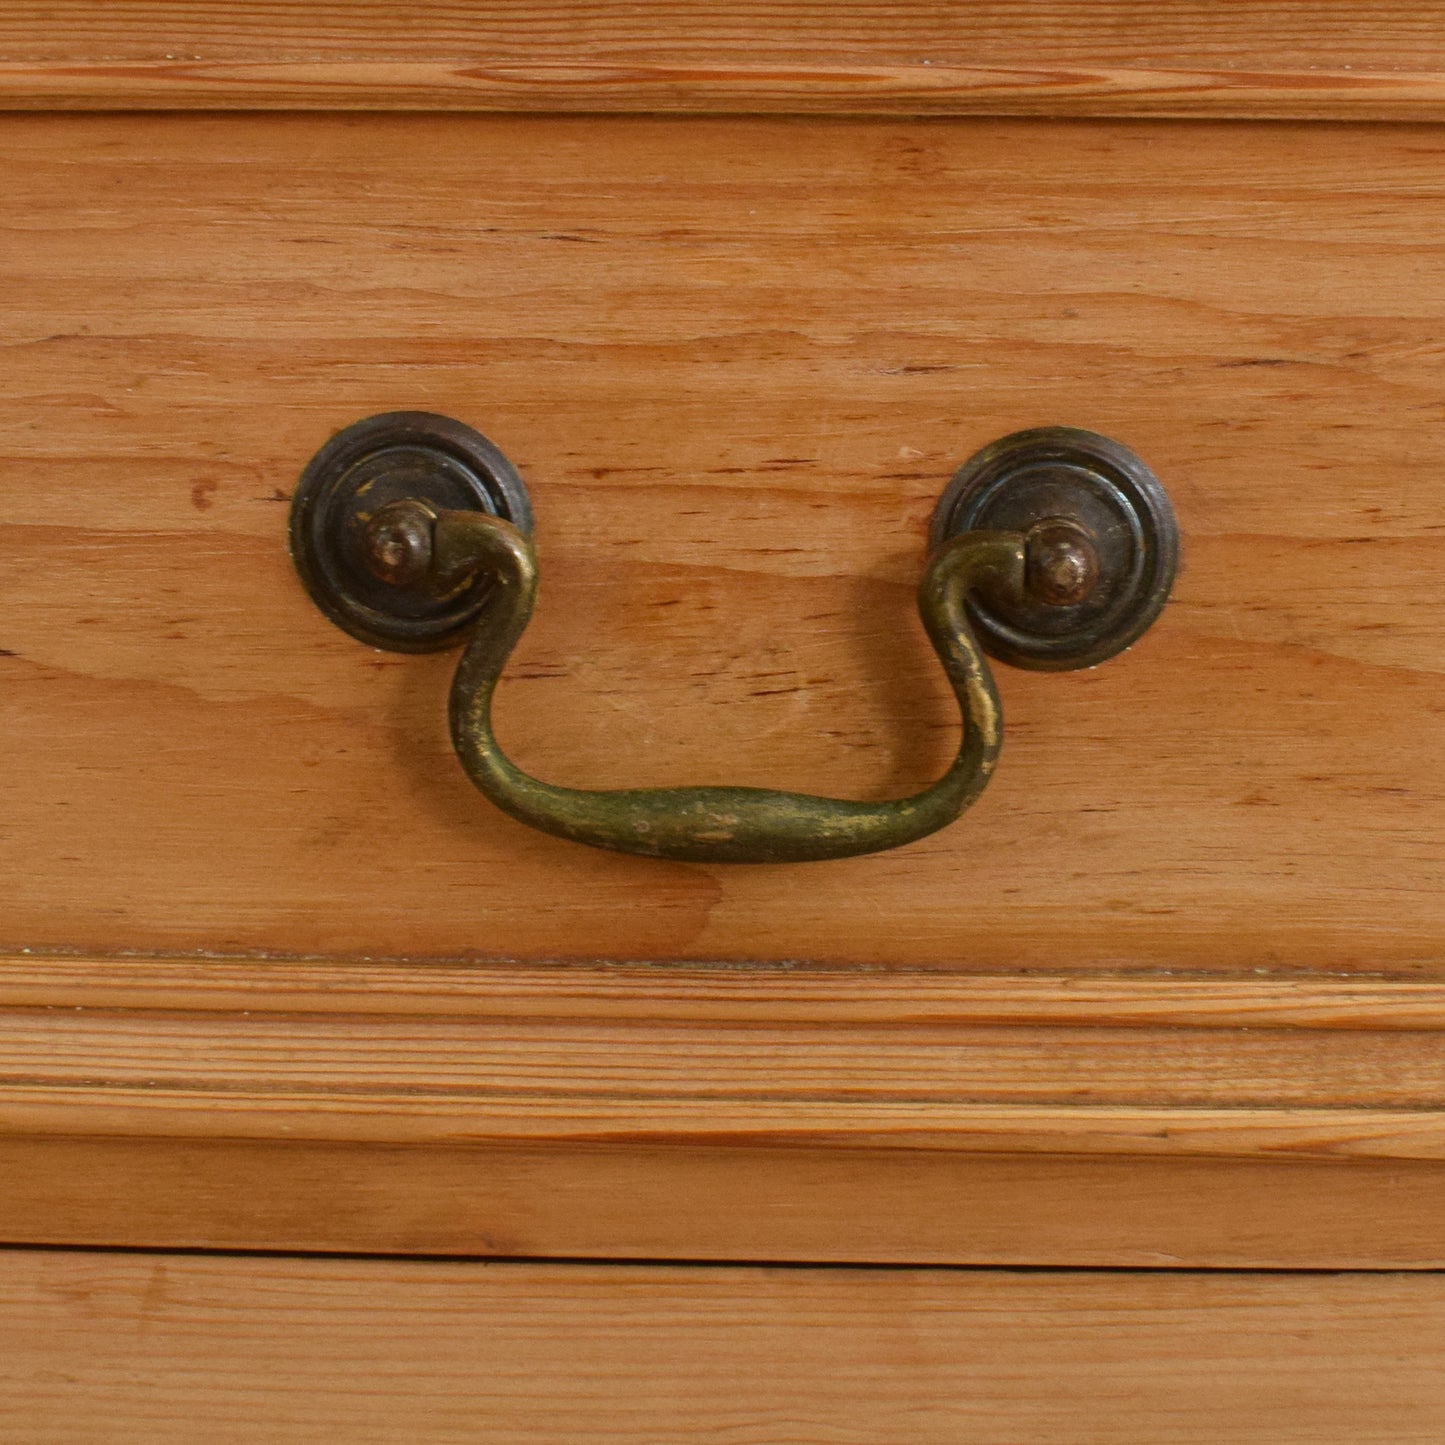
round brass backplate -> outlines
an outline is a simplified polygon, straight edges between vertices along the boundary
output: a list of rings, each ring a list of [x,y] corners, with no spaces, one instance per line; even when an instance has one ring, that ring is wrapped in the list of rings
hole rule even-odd
[[[517,471],[496,446],[479,433],[450,418],[423,412],[392,412],[362,420],[334,435],[308,463],[294,495],[290,520],[290,548],[298,572],[317,606],[336,624],[365,643],[388,650],[417,652],[449,647],[485,606],[489,586],[485,580],[440,596],[421,581],[387,580],[376,564],[370,524],[382,507],[403,500],[419,500],[437,513],[448,510],[479,510],[505,518],[527,533],[533,528],[527,489]]]
[[[1021,531],[1029,538],[1028,579],[1022,595],[976,591],[966,604],[981,643],[990,654],[1013,665],[1038,671],[1092,667],[1135,643],[1163,609],[1176,575],[1179,549],[1177,520],[1163,486],[1134,454],[1104,436],[1074,428],[1052,427],[1017,432],[991,444],[960,467],[936,508],[930,539],[934,548],[960,532],[979,530]]]

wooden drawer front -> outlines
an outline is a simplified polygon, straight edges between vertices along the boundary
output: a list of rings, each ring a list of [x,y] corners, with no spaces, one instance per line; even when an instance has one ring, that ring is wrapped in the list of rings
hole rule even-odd
[[[1437,1276],[1217,1276],[481,1265],[45,1253],[0,1255],[0,1422],[8,1445],[108,1442],[418,1442],[721,1441],[778,1445],[897,1441],[1004,1445],[1035,1440],[1090,1445],[1436,1445],[1445,1429],[1445,1281]]]
[[[1441,559],[1445,130],[1423,125],[376,115],[3,115],[6,340],[0,351],[0,879],[0,1242],[498,1255],[957,1264],[1439,1266],[1445,1001],[1445,563]],[[377,654],[340,633],[308,601],[285,550],[287,507],[301,466],[338,427],[398,407],[449,413],[493,436],[525,474],[536,509],[543,598],[498,696],[501,739],[525,768],[574,787],[728,782],[880,798],[936,777],[957,747],[957,717],[912,605],[930,512],[957,464],[1017,428],[1066,423],[1116,437],[1159,473],[1181,516],[1185,562],[1172,604],[1137,648],[1090,673],[998,672],[1008,722],[1001,770],[961,824],[896,853],[795,867],[703,867],[603,854],[528,831],[469,787],[446,739],[451,656]]]
[[[0,123],[6,194],[0,501],[3,948],[821,961],[967,969],[1149,967],[1440,971],[1445,909],[1445,565],[1441,549],[1445,132],[1428,127],[1009,121],[891,122],[352,116],[9,116]],[[499,697],[499,728],[521,764],[562,783],[601,786],[725,781],[874,797],[919,786],[947,762],[957,722],[911,607],[930,509],[955,466],[987,441],[1020,427],[1066,422],[1117,437],[1152,465],[1176,500],[1186,549],[1175,601],[1137,649],[1091,673],[999,673],[1008,717],[1004,763],[982,802],[956,828],[893,855],[792,868],[709,868],[610,856],[528,832],[476,797],[450,754],[443,714],[452,656],[381,656],[341,635],[306,600],[285,553],[286,503],[301,465],[335,428],[397,406],[436,409],[480,426],[520,464],[537,505],[543,600]]]

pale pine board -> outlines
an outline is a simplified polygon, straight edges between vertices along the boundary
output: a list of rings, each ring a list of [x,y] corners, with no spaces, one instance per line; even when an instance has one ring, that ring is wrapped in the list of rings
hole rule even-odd
[[[0,873],[7,885],[0,946],[471,958],[809,959],[959,969],[1237,968],[1438,973],[1445,916],[1445,563],[1439,547],[1445,135],[1430,128],[1006,122],[917,124],[382,117],[32,117],[0,126],[8,198],[0,259],[9,341],[0,356],[0,649]],[[705,869],[608,856],[534,834],[494,812],[465,783],[445,739],[444,698],[453,658],[379,656],[334,630],[303,597],[284,552],[285,499],[304,460],[339,425],[399,405],[447,411],[492,433],[527,474],[539,516],[542,606],[499,696],[499,728],[520,762],[560,782],[594,786],[725,781],[870,796],[918,786],[949,757],[957,724],[911,606],[929,510],[955,464],[1015,427],[1064,421],[1110,433],[1142,453],[1169,485],[1184,524],[1185,567],[1173,605],[1136,651],[1090,674],[1002,674],[1008,742],[996,782],[962,825],[894,855],[800,868]]]
[[[124,1442],[288,1445],[335,1439],[366,1445],[466,1443],[729,1441],[729,1445],[1008,1444],[1034,1440],[1100,1445],[1436,1445],[1445,1429],[1445,1280],[1438,1275],[1268,1276],[594,1267],[37,1253],[0,1254],[0,1429],[9,1445]]]

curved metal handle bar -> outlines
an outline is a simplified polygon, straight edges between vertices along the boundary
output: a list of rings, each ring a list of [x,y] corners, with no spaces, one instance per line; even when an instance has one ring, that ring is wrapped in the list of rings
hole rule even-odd
[[[450,696],[450,728],[455,749],[471,781],[494,805],[533,828],[592,846],[635,854],[696,862],[775,863],[839,858],[894,848],[915,841],[951,823],[978,797],[993,771],[1002,741],[1002,710],[989,668],[964,611],[964,596],[981,582],[1015,591],[1024,583],[1025,537],[1015,532],[970,531],[940,546],[929,562],[918,592],[922,622],[958,699],[963,717],[963,738],[955,761],[937,782],[908,798],[878,802],[859,802],[777,790],[721,786],[599,791],[557,787],[526,774],[506,757],[492,732],[491,701],[504,666],[531,617],[537,589],[537,561],[529,539],[509,522],[478,511],[446,511],[435,517],[432,575],[461,583],[482,574],[494,579],[491,595],[460,660]]]

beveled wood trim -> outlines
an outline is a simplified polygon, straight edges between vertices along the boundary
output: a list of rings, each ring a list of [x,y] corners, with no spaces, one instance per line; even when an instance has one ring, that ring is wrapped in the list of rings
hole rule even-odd
[[[677,965],[482,965],[310,959],[43,957],[0,957],[0,1242],[616,1257],[1042,1263],[1439,1267],[1445,1235],[1445,985],[1411,980],[1243,976],[1004,976]]]
[[[1348,1107],[1303,1110],[991,1105],[793,1100],[758,1103],[733,1099],[613,1101],[492,1097],[476,1102],[420,1100],[380,1091],[349,1097],[294,1093],[279,1097],[140,1087],[127,1094],[106,1086],[63,1088],[0,1087],[0,1130],[9,1135],[276,1140],[428,1147],[451,1144],[608,1144],[620,1141],[657,1146],[705,1140],[720,1148],[735,1144],[874,1149],[945,1149],[956,1152],[1153,1156],[1352,1158],[1445,1161],[1445,1114],[1436,1109],[1386,1111]]]
[[[1222,1028],[1445,1030],[1445,981],[1290,973],[965,973],[918,969],[866,969],[802,964],[482,962],[470,960],[51,954],[27,951],[0,954],[0,1008],[48,1007],[359,1014],[745,1021],[851,1022],[860,1024],[993,1023]]]
[[[1440,1067],[1445,985],[1391,980],[1011,977],[649,965],[561,967],[219,959],[35,958],[0,959],[0,1125],[11,1135],[312,1140],[380,1145],[696,1143],[1150,1156],[1445,1159],[1445,1072]]]
[[[1436,121],[1445,118],[1445,72],[1274,71],[1237,73],[1222,69],[1084,69],[1069,75],[1017,66],[808,65],[804,71],[782,66],[712,63],[679,70],[660,64],[637,65],[413,62],[380,59],[373,61],[224,63],[149,61],[0,63],[0,108],[18,110],[287,110],[697,114],[779,114],[902,117],[1096,117]]]
[[[643,6],[598,0],[471,7],[430,0],[408,6],[403,26],[392,9],[355,0],[275,0],[238,9],[217,0],[130,0],[121,6],[98,0],[20,0],[0,14],[0,105],[18,108],[398,109],[932,115],[1097,115],[1435,119],[1445,115],[1445,7],[1335,0],[1218,5],[1202,0],[1032,0],[994,0],[963,6],[949,0],[760,6],[744,0],[655,0]]]

